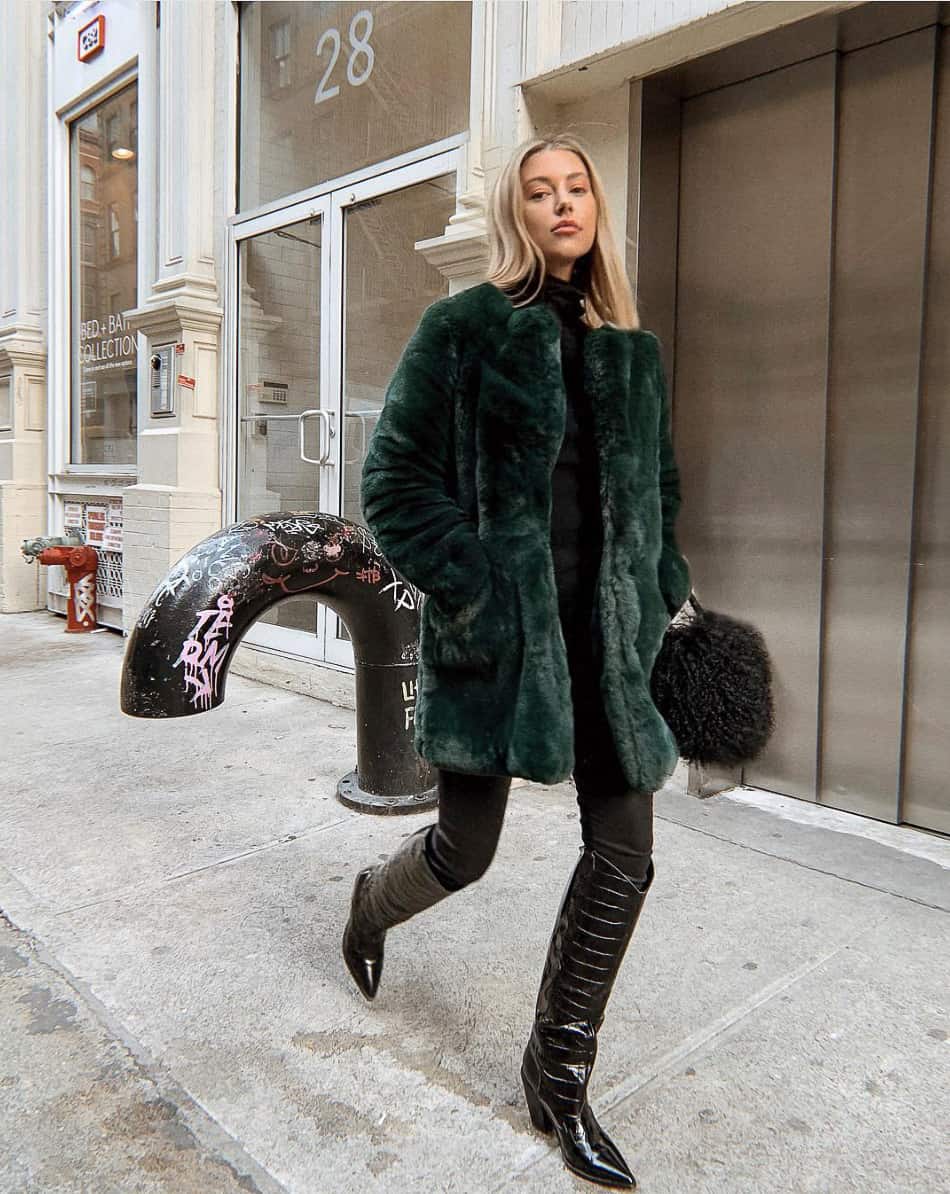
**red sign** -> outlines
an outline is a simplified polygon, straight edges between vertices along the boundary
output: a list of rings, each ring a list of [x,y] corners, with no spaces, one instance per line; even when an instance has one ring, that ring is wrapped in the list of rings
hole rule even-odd
[[[77,42],[77,54],[79,62],[86,62],[103,51],[105,47],[105,15],[99,15],[79,30]]]
[[[103,536],[107,523],[107,506],[87,505],[86,510],[86,544],[98,546],[102,544]]]
[[[178,384],[182,387],[194,390],[195,388],[195,378],[182,374],[178,374]]]

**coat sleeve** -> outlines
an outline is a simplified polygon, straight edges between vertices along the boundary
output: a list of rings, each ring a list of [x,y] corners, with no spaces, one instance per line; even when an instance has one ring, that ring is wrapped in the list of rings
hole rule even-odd
[[[452,610],[474,600],[490,577],[490,563],[475,525],[447,492],[454,412],[454,391],[459,377],[459,339],[443,300],[437,300],[426,309],[403,352],[385,392],[383,407],[371,437],[362,469],[360,498],[363,516],[386,558],[413,584]]]
[[[662,517],[662,548],[658,563],[659,586],[669,613],[674,616],[689,597],[692,586],[688,561],[678,548],[675,531],[676,520],[681,503],[680,478],[673,447],[671,431],[671,408],[664,369],[657,342],[655,366],[660,405],[659,448],[659,477]]]

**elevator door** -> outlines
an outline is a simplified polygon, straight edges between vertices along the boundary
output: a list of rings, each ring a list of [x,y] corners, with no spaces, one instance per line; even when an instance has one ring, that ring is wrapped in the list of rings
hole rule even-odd
[[[659,117],[651,135],[649,97],[644,106],[643,175],[653,161],[676,180],[680,207],[669,260],[676,263],[665,306],[651,279],[662,278],[664,266],[651,261],[650,212],[661,229],[660,203],[642,196],[640,292],[643,324],[660,329],[673,389],[673,426],[684,497],[678,530],[703,602],[760,626],[775,662],[776,732],[767,750],[743,771],[745,783],[875,817],[950,832],[948,717],[950,706],[950,562],[950,435],[947,391],[950,353],[940,332],[948,315],[950,148],[946,29],[934,25],[845,53],[830,52],[683,100],[673,121]]]

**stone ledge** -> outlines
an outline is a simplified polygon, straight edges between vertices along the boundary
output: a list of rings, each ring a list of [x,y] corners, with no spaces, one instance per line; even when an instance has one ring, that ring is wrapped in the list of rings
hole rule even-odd
[[[236,652],[230,668],[231,673],[272,686],[301,694],[341,707],[356,710],[355,674],[336,668],[292,658],[247,644],[242,644]]]

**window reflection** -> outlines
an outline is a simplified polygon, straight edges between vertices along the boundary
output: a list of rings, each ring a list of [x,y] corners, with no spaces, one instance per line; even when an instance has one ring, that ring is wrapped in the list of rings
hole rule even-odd
[[[415,242],[436,236],[445,228],[455,209],[456,177],[453,171],[345,209],[345,244],[346,346],[344,382],[344,437],[340,505],[343,518],[365,525],[360,502],[360,481],[367,448],[385,399],[386,388],[423,312],[431,302],[446,295],[448,286],[443,275],[415,247]],[[337,620],[339,638],[349,638],[342,620]]]
[[[461,0],[430,2],[294,2],[287,0],[241,4],[240,149],[240,207],[245,210],[463,131],[468,128],[472,5]]]
[[[137,305],[137,86],[133,82],[71,125],[72,229],[72,363],[73,389],[71,462],[120,465],[136,463],[137,416],[136,341],[123,314]]]
[[[322,407],[320,379],[320,320],[322,223],[316,216],[242,240],[239,253],[240,299],[239,346],[240,380],[240,452],[239,519],[274,511],[307,511],[319,509],[320,471],[301,457],[301,433],[306,456],[318,454],[317,420],[309,419],[302,430],[296,418],[306,411]],[[317,609],[312,598],[283,601],[260,619],[265,623],[316,633]]]

